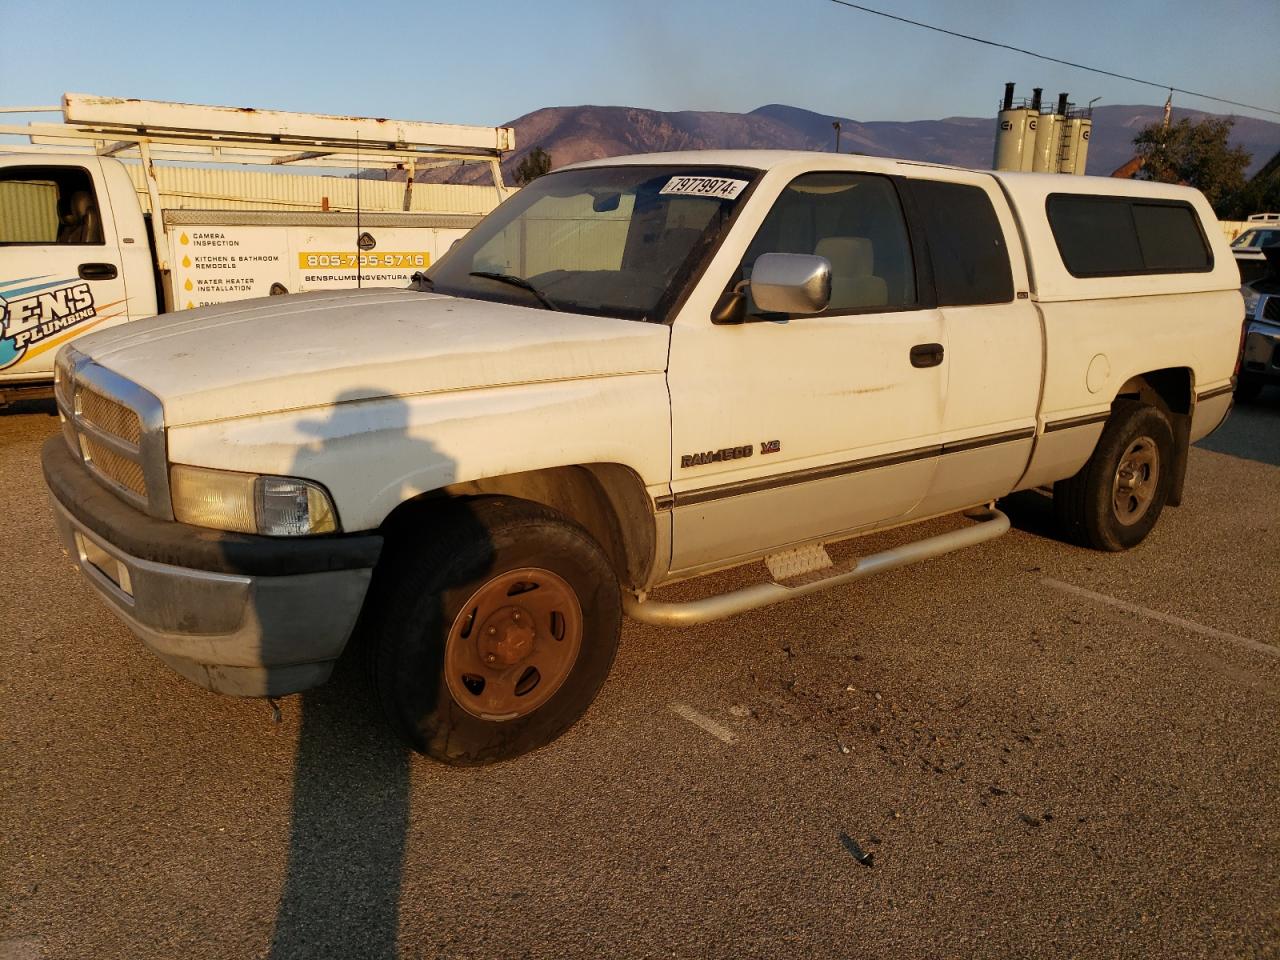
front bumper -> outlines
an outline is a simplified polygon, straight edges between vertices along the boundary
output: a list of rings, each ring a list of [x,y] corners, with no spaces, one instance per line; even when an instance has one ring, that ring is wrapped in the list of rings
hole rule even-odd
[[[62,436],[54,436],[43,445],[42,462],[59,536],[72,559],[105,603],[149,649],[181,675],[210,690],[238,696],[276,696],[306,690],[327,680],[355,625],[383,540],[375,535],[280,538],[228,533],[148,517],[105,490],[70,453]]]

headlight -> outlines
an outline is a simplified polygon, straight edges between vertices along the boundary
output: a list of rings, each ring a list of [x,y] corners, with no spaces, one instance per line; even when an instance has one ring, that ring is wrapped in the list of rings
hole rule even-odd
[[[1245,317],[1252,318],[1256,311],[1260,297],[1259,291],[1245,288],[1241,291],[1244,299]]]
[[[291,536],[335,532],[338,528],[335,511],[327,492],[319,485],[302,479],[257,475],[174,464],[170,471],[171,495],[175,519],[184,523],[223,530],[278,536]]]

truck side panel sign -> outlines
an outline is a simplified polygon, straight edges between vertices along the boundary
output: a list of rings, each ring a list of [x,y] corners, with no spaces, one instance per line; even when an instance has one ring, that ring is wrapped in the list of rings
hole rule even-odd
[[[56,346],[69,337],[68,330],[78,334],[108,318],[123,313],[123,301],[102,305],[96,304],[91,284],[75,277],[52,279],[50,275],[0,282],[0,369],[8,368]],[[106,315],[99,313],[100,309],[119,306],[119,310]]]
[[[274,290],[291,293],[355,287],[358,270],[364,286],[408,287],[412,274],[426,268],[467,231],[460,228],[374,228],[362,235],[366,249],[372,240],[377,249],[357,250],[354,230],[342,227],[275,226],[222,224],[183,227],[170,233],[170,258],[175,309],[182,309],[270,295]]]

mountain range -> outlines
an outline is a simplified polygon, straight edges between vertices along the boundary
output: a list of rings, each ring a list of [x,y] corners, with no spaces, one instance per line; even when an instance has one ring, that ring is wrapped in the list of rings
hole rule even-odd
[[[666,112],[623,106],[569,106],[541,108],[512,121],[518,148],[502,162],[507,183],[514,183],[517,164],[536,146],[550,154],[553,168],[579,161],[635,153],[691,149],[746,148],[834,150],[833,121],[841,123],[841,151],[982,168],[991,167],[996,123],[995,116],[911,121],[864,121],[828,115],[793,106],[770,104],[746,113],[699,111]],[[1164,107],[1145,105],[1106,105],[1095,108],[1087,167],[1089,174],[1107,175],[1131,158],[1133,137],[1146,125],[1160,120]],[[1230,140],[1253,153],[1248,174],[1258,171],[1280,148],[1280,123],[1237,116]],[[468,182],[483,177],[483,171],[473,166],[463,171],[445,169],[427,178]],[[1175,107],[1172,117],[1198,119],[1212,114]]]

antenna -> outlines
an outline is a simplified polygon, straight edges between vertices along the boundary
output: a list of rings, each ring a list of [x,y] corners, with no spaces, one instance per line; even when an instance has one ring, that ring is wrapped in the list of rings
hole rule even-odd
[[[358,128],[355,133],[356,179],[356,250],[357,288],[362,290],[362,279],[361,260],[362,256],[361,241],[361,183],[360,152],[360,138]]]

